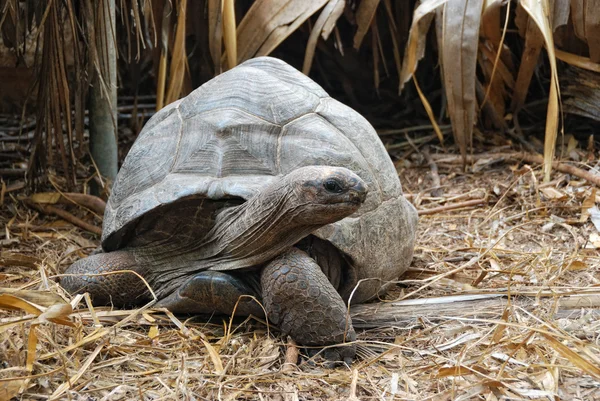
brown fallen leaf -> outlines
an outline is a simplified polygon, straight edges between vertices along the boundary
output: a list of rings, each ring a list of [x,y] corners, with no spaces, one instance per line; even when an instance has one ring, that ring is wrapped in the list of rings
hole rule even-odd
[[[600,379],[600,367],[590,362],[571,349],[555,338],[545,333],[541,333],[555,350],[570,362],[584,372],[589,374],[597,379]]]
[[[0,307],[9,310],[21,310],[27,313],[33,314],[39,318],[46,310],[45,308],[25,300],[13,294],[5,293],[0,295]],[[47,315],[47,320],[53,323],[74,327],[76,325],[62,315],[55,317],[52,316],[56,309],[60,309],[61,313],[66,310],[58,307]]]
[[[41,322],[54,321],[60,318],[65,318],[70,315],[73,311],[72,306],[67,303],[59,303],[51,306],[46,309],[42,314],[38,316],[37,320]]]
[[[586,196],[586,197],[582,203],[581,208],[581,213],[579,221],[583,223],[583,222],[588,221],[587,220],[590,215],[590,209],[594,207],[596,202],[596,196],[597,190],[594,186],[588,196]]]
[[[9,294],[12,296],[17,297],[30,303],[44,307],[49,307],[56,304],[65,303],[61,297],[55,293],[50,291],[34,290],[21,290],[9,288],[0,288],[0,295],[5,294]]]
[[[208,352],[215,369],[215,373],[219,375],[223,373],[224,371],[223,365],[220,357],[218,353],[214,347],[208,342],[203,339],[201,339],[201,340]]]
[[[549,200],[559,200],[566,199],[567,195],[564,193],[552,187],[544,187],[539,189],[540,192]]]
[[[567,267],[567,270],[573,271],[577,271],[584,270],[588,269],[589,267],[586,263],[580,260],[574,260],[576,261],[572,261]]]
[[[22,386],[27,383],[27,379],[21,379],[19,380],[13,380],[6,382],[0,382],[0,401],[9,401],[18,395],[21,387]]]

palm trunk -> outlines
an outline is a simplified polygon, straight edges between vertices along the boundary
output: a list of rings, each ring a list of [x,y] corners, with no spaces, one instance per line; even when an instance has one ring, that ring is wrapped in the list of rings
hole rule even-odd
[[[99,2],[99,14],[96,19],[98,28],[96,32],[96,48],[98,52],[99,68],[94,69],[93,85],[90,92],[89,114],[90,118],[90,151],[99,173],[102,177],[108,179],[108,183],[104,182],[104,188],[95,187],[91,189],[97,193],[109,189],[117,174],[118,166],[117,141],[117,79],[115,37],[115,0],[106,0]]]

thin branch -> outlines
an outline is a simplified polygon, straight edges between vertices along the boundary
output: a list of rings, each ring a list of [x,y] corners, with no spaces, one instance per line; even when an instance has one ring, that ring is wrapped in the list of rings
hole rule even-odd
[[[543,164],[543,156],[520,152],[516,152],[514,153],[485,153],[481,154],[467,155],[467,162],[472,163],[481,159],[489,159],[489,158],[501,160],[524,161],[528,163]],[[555,161],[551,164],[553,168],[561,172],[573,175],[586,180],[591,183],[599,187],[600,187],[600,175],[596,174],[565,163]],[[435,154],[430,156],[439,163],[462,163],[462,156],[448,156],[439,154]]]
[[[429,215],[452,210],[475,206],[482,204],[487,203],[488,199],[487,198],[474,199],[462,202],[450,204],[434,208],[428,209],[422,209],[418,210],[418,215]]]
[[[92,233],[99,235],[102,233],[102,229],[98,227],[86,222],[79,218],[66,211],[53,206],[37,204],[30,201],[24,201],[27,205],[39,211],[44,214],[57,216],[72,224]]]

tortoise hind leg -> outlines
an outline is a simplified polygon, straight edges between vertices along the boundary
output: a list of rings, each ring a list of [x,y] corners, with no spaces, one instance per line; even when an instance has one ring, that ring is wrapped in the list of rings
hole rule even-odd
[[[356,336],[351,322],[347,317],[347,309],[341,297],[329,281],[317,263],[306,253],[296,248],[292,248],[274,259],[262,269],[261,280],[264,303],[270,321],[279,326],[284,333],[290,334],[292,338],[302,345],[312,345],[321,346],[356,341]],[[342,360],[350,365],[356,351],[355,344],[331,348],[327,348],[324,353],[326,359],[337,361]]]
[[[259,317],[265,316],[263,310],[256,301],[249,297],[242,297],[246,295],[251,295],[258,299],[257,294],[246,282],[235,275],[217,271],[204,271],[193,276],[174,292],[157,303],[156,307],[164,307],[174,313],[191,314],[222,314],[231,315],[235,308],[235,315],[242,316],[253,315]]]
[[[146,285],[137,275],[130,272],[110,274],[120,270],[131,270],[142,276],[145,270],[139,266],[131,253],[124,251],[116,251],[107,253],[97,253],[73,263],[65,272],[65,276],[61,277],[61,286],[71,294],[88,292],[94,304],[99,305],[130,306],[142,304],[150,301],[151,297]]]

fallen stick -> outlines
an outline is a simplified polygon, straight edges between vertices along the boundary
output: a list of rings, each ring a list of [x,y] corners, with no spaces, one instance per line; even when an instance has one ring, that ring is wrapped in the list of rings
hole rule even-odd
[[[428,209],[418,209],[418,215],[429,215],[451,210],[454,210],[467,207],[476,206],[482,204],[487,203],[487,197],[485,198],[468,200],[463,202],[455,203],[450,204],[434,208]]]
[[[470,295],[443,296],[434,298],[412,299],[390,302],[381,302],[366,304],[352,305],[350,312],[354,328],[368,328],[419,325],[419,319],[426,318],[433,322],[446,321],[448,316],[461,317],[485,317],[489,319],[500,318],[508,302],[506,296],[495,294],[474,294]],[[513,299],[513,303],[517,303],[522,306],[533,304],[531,300],[526,298],[519,301]]]
[[[467,155],[466,160],[467,162],[471,163],[481,159],[492,158],[503,160],[524,161],[530,163],[543,164],[543,156],[520,152],[516,153],[490,153]],[[560,172],[573,175],[586,180],[600,187],[600,176],[568,164],[554,161],[551,166]],[[439,154],[434,154],[430,156],[439,163],[462,163],[462,156],[450,156]]]
[[[548,299],[548,304],[555,306],[556,294],[536,295],[512,295],[510,302],[506,294],[463,294],[428,298],[410,299],[388,302],[378,302],[351,306],[350,314],[354,327],[364,329],[390,327],[408,327],[422,324],[422,317],[430,322],[435,323],[467,318],[489,320],[500,320],[507,305],[511,305],[532,312],[540,307],[540,299]],[[580,296],[560,296],[558,306],[551,317],[555,319],[566,319],[579,320],[582,316],[582,311],[598,317],[600,304],[598,294],[588,294]]]
[[[23,189],[24,187],[25,189],[25,182],[17,182],[6,186],[6,190],[5,193],[7,193]]]
[[[88,223],[66,211],[55,207],[50,205],[44,205],[36,203],[26,200],[25,203],[29,206],[39,211],[44,214],[55,215],[74,225],[79,227],[94,234],[101,235],[102,231],[101,228]]]
[[[0,177],[21,177],[25,175],[26,169],[22,168],[17,168],[13,169],[9,168],[0,168]]]
[[[95,212],[101,216],[103,216],[105,211],[106,206],[106,202],[102,199],[96,196],[92,195],[77,193],[63,193],[60,200],[60,203],[68,204],[75,203],[79,205],[87,208]]]
[[[29,199],[31,202],[39,204],[59,204],[70,205],[75,204],[87,208],[103,217],[106,206],[106,202],[102,199],[96,196],[78,193],[37,193],[32,195]]]
[[[286,346],[285,361],[282,368],[282,372],[287,373],[295,371],[298,360],[299,355],[299,351],[296,342],[288,336],[288,338]]]

